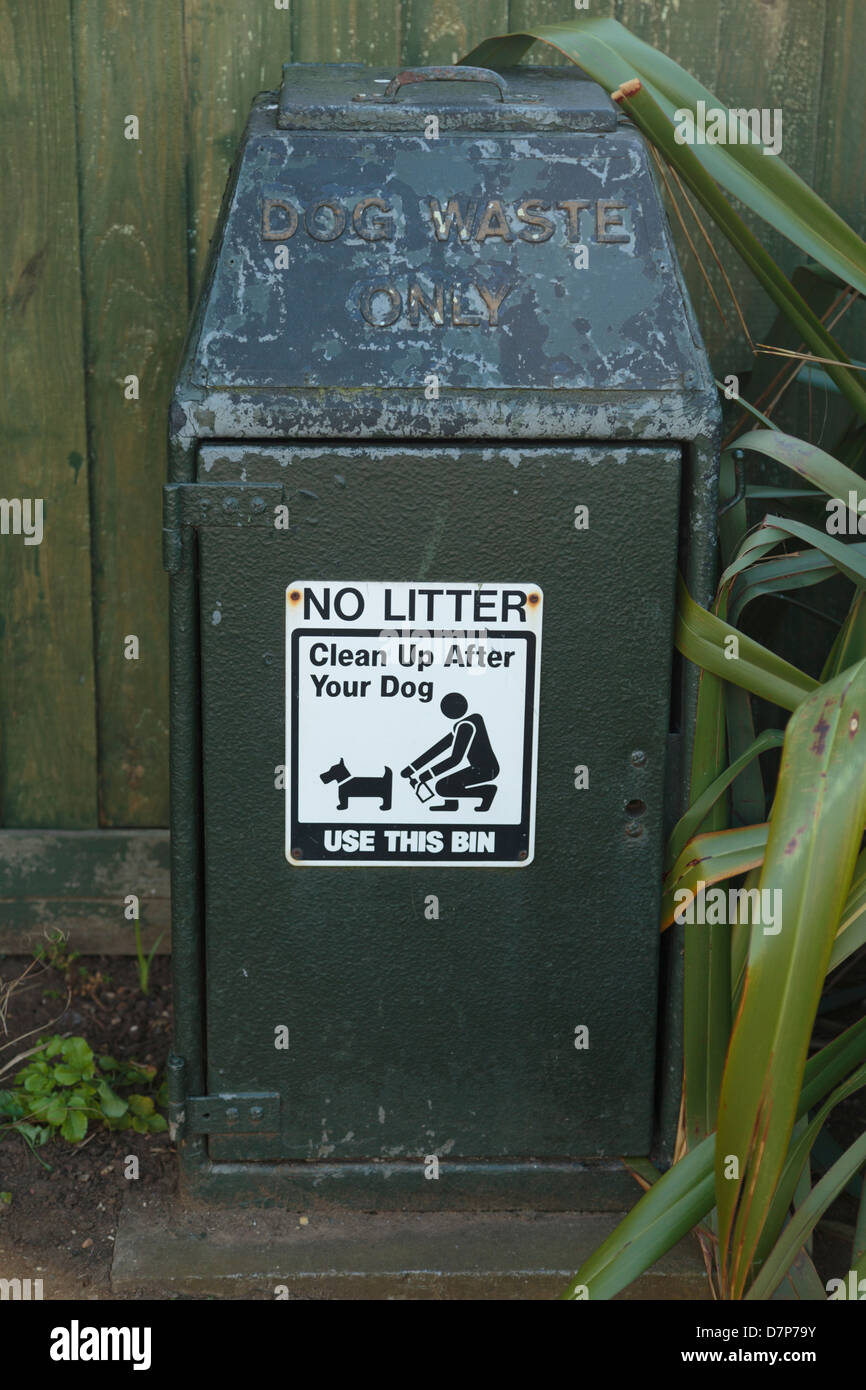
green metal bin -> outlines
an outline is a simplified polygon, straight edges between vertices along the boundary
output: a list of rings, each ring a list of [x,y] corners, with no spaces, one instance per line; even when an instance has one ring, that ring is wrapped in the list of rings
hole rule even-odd
[[[285,65],[282,91],[256,97],[226,193],[171,408],[164,542],[172,589],[172,882],[176,1036],[170,1067],[173,1121],[189,1189],[214,1201],[392,1208],[615,1209],[635,1198],[619,1154],[668,1156],[678,1097],[678,946],[662,951],[658,917],[663,835],[681,806],[696,686],[671,653],[678,564],[695,598],[707,603],[713,582],[719,413],[710,370],[683,283],[644,142],[600,89],[574,69],[425,69],[395,75],[355,65]]]

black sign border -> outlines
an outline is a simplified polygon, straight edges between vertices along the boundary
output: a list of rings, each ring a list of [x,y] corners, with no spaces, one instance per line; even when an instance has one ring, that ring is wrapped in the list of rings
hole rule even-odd
[[[333,822],[298,822],[299,684],[298,644],[301,637],[337,639],[340,635],[383,639],[393,635],[388,629],[358,629],[348,626],[321,628],[298,624],[291,634],[291,730],[289,766],[286,771],[289,794],[289,823],[291,832],[286,860],[295,867],[345,867],[410,865],[458,868],[467,865],[486,865],[492,867],[522,867],[528,859],[533,807],[533,781],[534,707],[537,670],[537,633],[532,630],[521,631],[513,628],[483,629],[485,637],[493,639],[520,639],[527,642],[524,718],[523,789],[520,824],[500,825],[474,822],[442,824],[441,829],[458,830],[484,829],[497,831],[497,846],[504,838],[510,852],[507,857],[481,852],[470,852],[457,859],[409,851],[384,854],[377,846],[372,851],[329,855],[323,844],[324,831],[333,827]],[[403,830],[430,830],[431,822],[355,826],[348,819],[343,828]],[[478,626],[465,629],[453,628],[424,631],[425,638],[456,638],[462,632],[469,636],[478,635]],[[402,630],[394,628],[393,636],[399,636]],[[288,859],[289,846],[293,857]]]

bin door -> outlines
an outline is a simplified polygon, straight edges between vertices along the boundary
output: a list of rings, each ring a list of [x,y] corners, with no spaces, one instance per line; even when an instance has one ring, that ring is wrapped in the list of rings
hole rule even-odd
[[[282,482],[289,527],[228,525],[222,510],[199,527],[206,913],[206,1042],[209,1095],[279,1096],[279,1120],[262,1132],[210,1134],[214,1160],[290,1160],[572,1158],[649,1152],[654,1112],[664,765],[671,719],[670,692],[681,459],[677,446],[635,444],[507,447],[305,447],[249,444],[201,448],[201,484]],[[286,590],[297,582],[536,584],[544,602],[535,777],[534,852],[526,866],[413,864],[305,865],[287,859],[285,833]],[[352,774],[370,774],[361,738],[338,751]]]

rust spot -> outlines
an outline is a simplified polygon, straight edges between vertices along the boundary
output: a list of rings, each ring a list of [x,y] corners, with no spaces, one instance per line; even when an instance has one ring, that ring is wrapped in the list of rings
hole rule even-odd
[[[823,712],[817,724],[814,726],[813,731],[816,735],[816,739],[810,750],[818,756],[823,755],[826,747],[827,736],[830,731],[830,724],[824,719]]]
[[[8,300],[8,308],[14,312],[23,312],[35,290],[38,279],[42,271],[48,248],[46,244],[32,255],[22,269],[15,286]]]
[[[302,595],[301,591],[297,589],[292,589],[289,594],[289,601],[296,605],[301,599]]]
[[[534,592],[528,595],[528,603],[533,606],[536,606],[540,601],[540,595]]]

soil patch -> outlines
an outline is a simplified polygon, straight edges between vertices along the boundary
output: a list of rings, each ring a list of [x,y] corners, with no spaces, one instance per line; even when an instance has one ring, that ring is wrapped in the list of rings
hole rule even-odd
[[[0,1138],[0,1191],[11,1193],[11,1200],[0,1202],[0,1277],[42,1279],[44,1299],[140,1298],[142,1290],[113,1294],[109,1282],[114,1237],[123,1200],[132,1180],[141,1194],[169,1195],[176,1185],[176,1157],[166,1133],[142,1136],[131,1131],[112,1132],[93,1128],[79,1145],[53,1140],[34,1151],[15,1133]],[[170,961],[163,957],[154,958],[147,997],[140,992],[136,960],[125,957],[78,957],[65,969],[34,965],[31,957],[0,958],[0,990],[30,971],[5,1001],[5,1033],[0,1032],[0,1046],[21,1040],[0,1052],[0,1065],[37,1044],[38,1037],[55,1034],[83,1036],[96,1053],[153,1065],[163,1074],[171,1037]],[[138,1180],[125,1177],[128,1156],[138,1157]],[[0,1090],[11,1078],[11,1073],[0,1079]]]

